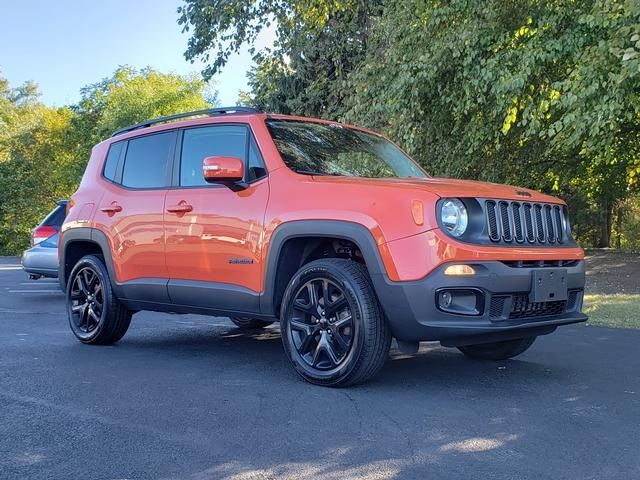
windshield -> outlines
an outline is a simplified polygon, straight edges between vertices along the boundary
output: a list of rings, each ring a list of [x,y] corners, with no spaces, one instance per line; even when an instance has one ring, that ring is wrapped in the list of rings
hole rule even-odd
[[[268,120],[267,125],[278,150],[287,166],[298,173],[313,175],[338,175],[373,178],[425,178],[428,176],[411,159],[392,143],[380,137],[338,124],[325,124],[303,121],[281,120]]]

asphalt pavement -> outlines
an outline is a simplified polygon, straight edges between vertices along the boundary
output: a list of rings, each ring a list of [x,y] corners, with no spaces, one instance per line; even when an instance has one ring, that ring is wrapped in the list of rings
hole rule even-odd
[[[205,480],[223,478],[258,479],[295,478],[538,479],[640,479],[640,331],[579,326],[567,327],[540,339],[518,359],[496,363],[468,360],[455,350],[425,343],[413,358],[393,351],[383,371],[372,383],[348,389],[330,389],[309,385],[298,378],[283,354],[277,326],[262,332],[242,332],[224,318],[146,313],[135,314],[128,334],[117,345],[102,347],[81,345],[70,332],[56,280],[30,281],[13,258],[0,259],[0,479],[178,479]]]

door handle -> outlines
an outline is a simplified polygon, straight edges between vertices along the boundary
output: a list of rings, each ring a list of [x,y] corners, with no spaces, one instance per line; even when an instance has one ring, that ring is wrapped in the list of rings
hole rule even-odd
[[[101,212],[107,213],[111,215],[122,211],[122,206],[121,206],[115,202],[111,202],[113,203],[108,206],[100,208]]]
[[[192,205],[188,204],[185,202],[181,202],[177,205],[167,207],[167,211],[171,213],[179,213],[177,214],[191,212],[193,209]]]

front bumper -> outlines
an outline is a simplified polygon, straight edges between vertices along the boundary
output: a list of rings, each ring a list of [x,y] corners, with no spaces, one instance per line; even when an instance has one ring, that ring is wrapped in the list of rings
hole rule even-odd
[[[422,280],[411,282],[392,282],[380,274],[373,279],[375,288],[391,327],[393,334],[398,340],[408,342],[437,340],[444,344],[453,346],[502,340],[549,333],[559,326],[586,321],[587,317],[581,312],[585,281],[585,267],[583,259],[561,266],[566,272],[566,282],[568,293],[566,300],[533,304],[529,300],[532,289],[532,273],[549,267],[526,267],[499,261],[464,262],[475,267],[477,274],[470,276],[444,276],[444,270],[449,264],[443,264]],[[476,315],[465,315],[445,312],[438,308],[438,292],[447,288],[475,290],[484,299]]]

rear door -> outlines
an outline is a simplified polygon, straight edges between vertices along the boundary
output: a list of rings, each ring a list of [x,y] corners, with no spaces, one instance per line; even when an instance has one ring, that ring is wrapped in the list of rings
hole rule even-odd
[[[174,182],[178,185],[169,191],[166,198],[165,216],[167,267],[170,278],[169,293],[173,303],[237,311],[258,311],[258,296],[262,288],[261,244],[265,211],[269,194],[267,172],[249,126],[244,124],[217,124],[184,129],[180,143],[181,147],[175,167]],[[224,186],[207,184],[203,179],[202,160],[209,156],[230,156],[242,159],[245,164],[245,180],[248,184],[247,188],[235,191]],[[188,212],[175,212],[175,206],[187,206]]]
[[[98,227],[106,233],[111,243],[116,279],[118,283],[126,282],[124,288],[125,298],[164,302],[168,302],[167,288],[168,274],[165,260],[163,219],[165,198],[171,178],[171,170],[177,135],[175,130],[140,136],[111,145],[103,174],[106,186],[95,217]]]

